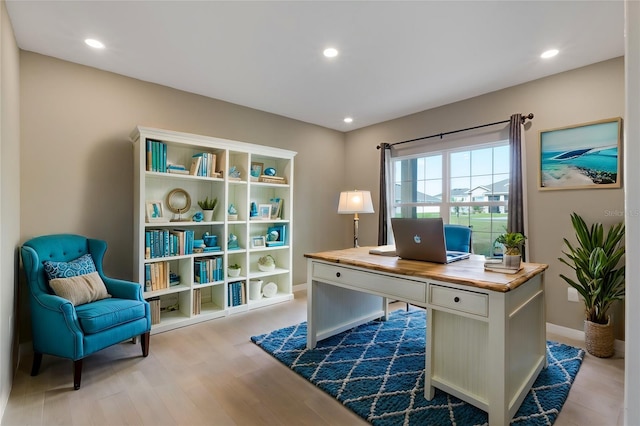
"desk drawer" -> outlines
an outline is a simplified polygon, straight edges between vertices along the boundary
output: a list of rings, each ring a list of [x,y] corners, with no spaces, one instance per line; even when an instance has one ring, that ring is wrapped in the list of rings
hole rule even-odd
[[[488,295],[479,293],[456,289],[435,284],[430,284],[430,292],[429,303],[435,305],[466,313],[488,317]]]
[[[426,298],[426,283],[407,279],[402,279],[375,272],[370,273],[349,268],[318,263],[313,263],[312,278],[322,281],[341,284],[352,287],[374,292],[391,298],[395,298],[400,300],[417,302],[424,305]]]

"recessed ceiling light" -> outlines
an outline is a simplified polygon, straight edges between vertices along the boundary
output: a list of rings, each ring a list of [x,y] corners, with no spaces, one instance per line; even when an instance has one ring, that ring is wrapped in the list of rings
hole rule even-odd
[[[353,122],[353,118],[349,117],[345,117],[343,121],[346,123],[351,123]]]
[[[550,58],[555,56],[560,52],[556,49],[552,49],[546,51],[541,54],[541,58],[546,58],[544,59]]]
[[[338,53],[337,49],[333,48],[328,48],[323,51],[324,56],[330,58],[336,57],[338,54]]]
[[[105,48],[105,45],[101,42],[97,40],[93,39],[85,39],[85,43],[91,47],[98,49],[102,49]]]

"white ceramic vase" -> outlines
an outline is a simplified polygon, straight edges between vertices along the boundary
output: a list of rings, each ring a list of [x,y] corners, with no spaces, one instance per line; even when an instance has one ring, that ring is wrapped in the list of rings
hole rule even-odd
[[[203,218],[204,222],[209,222],[213,221],[213,216],[214,210],[203,210]]]

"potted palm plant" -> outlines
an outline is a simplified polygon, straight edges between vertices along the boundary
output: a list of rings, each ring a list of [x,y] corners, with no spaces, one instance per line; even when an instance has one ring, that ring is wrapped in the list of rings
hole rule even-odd
[[[522,233],[518,232],[513,232],[511,233],[505,233],[497,237],[495,241],[496,242],[503,245],[505,249],[503,255],[503,263],[506,268],[519,269],[521,262],[521,248],[527,238]]]
[[[595,223],[588,227],[583,218],[574,212],[571,216],[571,220],[577,241],[577,245],[572,245],[565,237],[563,240],[568,250],[561,252],[567,257],[558,259],[573,269],[575,273],[576,279],[560,274],[561,278],[578,291],[584,300],[585,308],[585,344],[588,352],[599,357],[611,357],[614,353],[614,341],[613,326],[608,312],[614,301],[623,299],[625,295],[625,266],[620,264],[626,248],[621,244],[625,228],[623,223],[614,224],[605,235],[602,223]]]

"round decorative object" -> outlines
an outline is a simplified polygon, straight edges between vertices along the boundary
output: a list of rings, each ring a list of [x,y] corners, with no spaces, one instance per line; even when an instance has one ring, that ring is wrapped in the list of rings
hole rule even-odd
[[[188,192],[180,188],[176,188],[168,193],[166,200],[167,207],[171,212],[180,216],[178,220],[181,221],[182,219],[182,214],[187,212],[191,206],[191,198]]]
[[[273,282],[269,282],[263,286],[262,291],[263,295],[268,298],[273,297],[277,294],[278,289],[277,285]]]
[[[276,176],[276,169],[271,167],[264,169],[264,174],[267,176]]]
[[[278,231],[274,230],[272,230],[268,235],[268,241],[278,241],[279,235]]]

